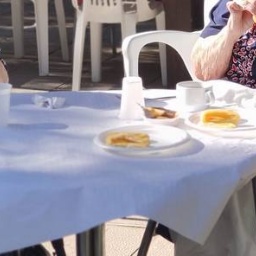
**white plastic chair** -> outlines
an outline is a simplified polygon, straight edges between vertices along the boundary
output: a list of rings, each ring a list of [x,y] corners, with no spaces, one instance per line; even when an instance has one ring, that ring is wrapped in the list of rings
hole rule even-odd
[[[168,30],[170,31],[153,31],[135,34],[124,39],[122,46],[122,50],[124,65],[125,76],[138,76],[139,71],[138,70],[138,66],[139,54],[142,48],[149,43],[158,42],[164,43],[170,46],[176,50],[179,54],[183,60],[186,67],[189,73],[193,79],[196,79],[192,71],[192,65],[190,57],[191,52],[194,44],[200,35],[200,31],[192,32],[174,31]]]
[[[38,52],[39,74],[40,76],[44,76],[49,74],[49,43],[48,20],[48,0],[31,0],[34,4],[35,16],[36,28],[37,48]],[[14,47],[14,51],[15,57],[19,58],[24,56],[24,23],[23,19],[24,15],[24,0],[11,0],[12,23],[13,29]],[[61,46],[62,56],[63,60],[68,61],[69,59],[68,43],[67,36],[64,7],[62,0],[55,0],[55,5]]]
[[[195,76],[192,67],[192,63],[190,58],[191,52],[195,42],[199,38],[201,31],[187,32],[170,30],[166,31],[162,30],[163,31],[158,31],[144,32],[129,36],[124,39],[122,46],[122,50],[124,65],[125,76],[138,76],[138,64],[139,54],[142,48],[149,43],[160,42],[168,45],[175,49],[181,57],[190,75],[193,80],[198,80]],[[204,25],[208,24],[209,20],[209,12],[212,7],[216,4],[218,0],[204,0]]]
[[[92,82],[99,82],[101,79],[101,59],[102,37],[102,23],[120,23],[121,25],[122,38],[136,33],[136,24],[138,23],[156,18],[156,26],[158,30],[165,29],[165,15],[162,4],[159,1],[159,5],[152,10],[149,6],[149,0],[91,0],[89,1],[85,0],[81,6],[78,7],[77,0],[72,0],[73,4],[76,9],[76,17],[77,17],[75,34],[74,45],[73,68],[72,90],[80,90],[80,85],[81,81],[83,58],[86,26],[90,23],[91,60]],[[167,84],[166,63],[166,56],[165,45],[161,45],[160,50],[160,55],[162,71],[163,84]]]

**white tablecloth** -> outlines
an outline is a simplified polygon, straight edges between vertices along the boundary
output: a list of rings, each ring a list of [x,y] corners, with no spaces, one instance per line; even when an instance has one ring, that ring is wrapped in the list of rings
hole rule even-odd
[[[93,143],[94,136],[106,129],[126,124],[117,118],[120,100],[114,95],[97,92],[53,92],[45,95],[50,96],[61,96],[67,99],[66,104],[63,108],[51,110],[37,107],[32,103],[31,94],[20,94],[12,95],[12,102],[10,124],[7,128],[0,128],[0,238],[0,252],[7,251],[86,230],[94,226],[112,219],[132,215],[140,215],[148,217],[166,225],[183,236],[203,244],[213,229],[228,201],[235,192],[249,182],[256,173],[256,146],[255,139],[228,139],[211,136],[189,129],[192,138],[190,142],[161,157],[141,157],[135,158],[116,155],[104,151]]]

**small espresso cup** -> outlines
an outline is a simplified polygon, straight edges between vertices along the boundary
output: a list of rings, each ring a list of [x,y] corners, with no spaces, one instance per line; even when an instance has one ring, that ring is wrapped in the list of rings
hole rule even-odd
[[[179,111],[184,112],[192,112],[199,111],[203,110],[207,108],[212,104],[213,104],[215,100],[214,95],[212,89],[212,85],[208,84],[204,84],[203,82],[197,81],[183,81],[176,84],[176,94],[178,107]]]

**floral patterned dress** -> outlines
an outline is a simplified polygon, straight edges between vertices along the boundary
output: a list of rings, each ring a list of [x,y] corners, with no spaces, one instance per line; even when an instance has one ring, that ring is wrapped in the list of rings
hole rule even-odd
[[[256,23],[254,26],[236,42],[234,46],[230,64],[227,72],[226,73],[228,80],[239,83],[248,87],[252,88],[256,88]]]

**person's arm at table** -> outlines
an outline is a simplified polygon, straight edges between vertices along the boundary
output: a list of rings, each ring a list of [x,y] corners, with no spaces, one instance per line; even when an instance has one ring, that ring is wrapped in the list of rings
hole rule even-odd
[[[256,0],[252,0],[255,2],[252,9],[252,5],[247,7],[250,12],[246,11],[239,5],[232,1],[227,3],[227,8],[230,14],[227,24],[218,34],[214,35],[204,38],[200,37],[196,43],[193,49],[192,54],[192,59],[195,75],[201,80],[219,79],[223,77],[229,65],[233,47],[235,43],[243,33],[244,33],[253,25],[252,14],[250,13],[256,13],[254,5],[256,5]]]
[[[2,60],[0,60],[0,83],[7,83],[9,82],[9,78],[8,73],[7,71],[4,63],[6,63]]]

